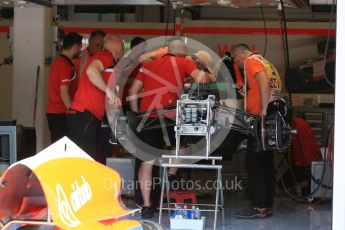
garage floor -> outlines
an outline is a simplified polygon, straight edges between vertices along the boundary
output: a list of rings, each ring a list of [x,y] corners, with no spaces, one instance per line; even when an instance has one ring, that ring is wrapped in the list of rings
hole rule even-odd
[[[235,217],[237,210],[239,210],[243,207],[248,204],[245,193],[241,192],[242,193],[230,194],[225,194],[225,223],[222,227],[221,215],[219,215],[217,229],[236,230],[292,230],[290,229],[299,230],[331,230],[332,217],[331,206],[331,200],[326,200],[322,202],[311,204],[306,204],[298,203],[283,195],[279,196],[275,198],[274,212],[274,216],[264,219],[241,220]],[[208,213],[208,216],[203,213],[201,214],[206,217],[206,229],[212,229],[213,225],[213,213]],[[167,212],[165,211],[162,224],[165,229],[170,229],[169,221]],[[152,220],[159,222],[158,221],[158,211]],[[213,202],[213,197],[208,197],[209,202]],[[136,214],[135,219],[140,218],[140,214]]]
[[[231,161],[227,162],[223,162],[223,179],[229,182],[230,189],[224,190],[225,208],[225,223],[222,227],[221,215],[219,215],[217,229],[236,230],[292,230],[331,230],[332,218],[332,199],[316,200],[312,203],[299,203],[288,197],[284,191],[276,187],[276,192],[273,216],[265,219],[260,219],[244,220],[236,218],[236,212],[248,205],[248,200],[245,189],[246,185],[246,175],[244,167],[242,163],[244,155],[240,154]],[[210,174],[209,172],[193,171],[191,174],[191,180],[195,180],[202,178],[214,179],[215,175]],[[214,202],[214,191],[208,190],[202,190],[203,194],[210,194],[205,198],[198,198],[198,203],[210,203]],[[203,213],[201,214],[206,217],[206,229],[213,229],[213,213],[209,212],[207,216]],[[238,180],[242,180],[243,189],[235,190],[231,188],[231,182],[237,177]],[[167,210],[163,214],[163,220],[162,224],[165,229],[170,229],[170,224]],[[158,211],[154,216],[153,220],[158,222]],[[280,158],[278,154],[275,159],[278,164]],[[139,212],[134,218],[140,218]],[[127,204],[133,207],[133,204]]]

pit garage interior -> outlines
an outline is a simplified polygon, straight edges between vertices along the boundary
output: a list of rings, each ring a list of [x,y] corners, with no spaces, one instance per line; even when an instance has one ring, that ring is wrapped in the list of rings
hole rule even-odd
[[[282,94],[287,100],[290,119],[286,121],[292,130],[297,130],[281,151],[274,150],[275,180],[273,215],[265,218],[241,219],[236,216],[239,211],[248,205],[248,177],[245,165],[246,145],[246,132],[230,133],[218,144],[210,140],[212,156],[222,158],[215,164],[221,166],[220,174],[223,185],[219,192],[214,184],[220,179],[217,170],[189,167],[178,169],[179,187],[170,191],[170,200],[164,193],[163,202],[181,200],[187,211],[183,211],[183,206],[171,211],[163,210],[160,217],[161,182],[154,193],[157,209],[144,229],[258,229],[263,230],[286,229],[345,229],[345,195],[343,142],[345,82],[342,76],[342,63],[345,53],[343,42],[345,38],[344,23],[345,2],[332,0],[153,0],[30,0],[0,0],[0,171],[3,176],[15,162],[31,157],[52,145],[46,114],[50,66],[60,53],[64,36],[72,32],[82,35],[82,49],[86,49],[91,31],[102,30],[107,34],[117,34],[124,42],[125,56],[129,55],[131,38],[139,36],[147,40],[147,52],[163,48],[166,36],[181,36],[192,51],[207,50],[213,58],[212,67],[216,68],[217,61],[226,65],[232,77],[230,84],[234,84],[232,48],[237,44],[247,43],[252,51],[257,51],[275,66],[282,80]],[[96,160],[118,172],[124,185],[118,197],[126,208],[138,211],[118,219],[143,220],[135,196],[135,185],[138,178],[138,166],[135,159],[137,155],[133,154],[140,146],[124,146],[116,133],[109,132],[100,136],[107,147],[100,147],[101,158]],[[6,224],[15,219],[36,220],[31,217],[8,211],[14,215],[6,216],[0,202],[0,229],[63,229],[52,226],[41,226],[26,224],[16,224],[3,228]],[[213,203],[224,201],[223,210],[200,211],[203,218],[194,219],[197,203]],[[235,108],[242,111],[245,98],[236,91],[235,87],[228,85],[235,95]],[[164,167],[156,166],[153,173],[164,182]],[[2,193],[10,183],[2,178],[0,188],[0,201]],[[293,121],[296,117],[304,122],[303,128],[298,129]],[[221,89],[198,90],[203,91],[206,96],[211,95]],[[82,229],[102,229],[85,225]],[[187,144],[191,152],[195,151],[193,144]],[[206,164],[208,159],[202,158],[200,162]],[[51,224],[58,215],[53,213]],[[162,42],[162,46],[158,47],[156,41]],[[183,218],[175,218],[179,212]],[[77,229],[78,225],[71,227],[67,229]]]

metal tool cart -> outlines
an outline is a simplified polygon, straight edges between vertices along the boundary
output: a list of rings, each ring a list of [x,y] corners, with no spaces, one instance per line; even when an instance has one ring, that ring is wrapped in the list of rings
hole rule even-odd
[[[211,135],[215,130],[215,114],[212,108],[216,106],[216,97],[210,94],[206,100],[191,99],[189,95],[183,94],[177,102],[176,113],[176,124],[175,128],[176,146],[176,155],[162,155],[163,164],[162,162],[163,173],[162,188],[160,200],[159,219],[159,223],[161,223],[163,210],[168,210],[170,215],[170,210],[178,210],[175,208],[171,207],[170,197],[170,187],[168,179],[168,167],[197,169],[216,170],[217,172],[217,183],[215,203],[213,204],[192,204],[200,208],[200,211],[209,212],[214,212],[214,218],[213,229],[216,229],[218,212],[222,213],[223,224],[224,222],[224,201],[222,179],[222,165],[217,163],[223,159],[218,156],[210,156],[211,150]],[[204,154],[198,154],[182,155],[180,149],[180,136],[204,136],[206,139],[206,145]],[[206,164],[190,163],[182,163],[185,161],[199,161],[203,160],[207,162]],[[165,192],[167,197],[167,207],[164,207],[163,200]],[[174,162],[178,159],[178,163]]]

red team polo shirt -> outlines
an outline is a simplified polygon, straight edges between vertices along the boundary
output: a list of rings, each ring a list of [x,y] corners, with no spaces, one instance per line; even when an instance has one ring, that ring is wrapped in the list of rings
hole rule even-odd
[[[84,68],[91,56],[88,50],[86,49],[84,50],[82,50],[78,58],[72,60],[75,67],[76,73],[76,79],[71,83],[70,88],[71,95],[73,98],[78,88],[78,86],[79,80]]]
[[[105,83],[107,84],[111,76],[114,67],[116,63],[112,55],[109,51],[105,50],[104,51],[100,51],[93,55],[90,59],[86,65],[80,78],[78,89],[75,96],[71,106],[71,109],[81,112],[87,110],[89,111],[100,120],[102,120],[104,116],[105,110],[105,92],[101,90],[92,83],[89,79],[86,73],[87,68],[93,60],[99,60],[103,65],[105,70],[102,73],[102,77]]]
[[[61,114],[66,112],[66,108],[61,98],[60,93],[60,86],[65,85],[69,87],[71,83],[75,78],[75,68],[71,60],[67,57],[63,55],[59,55],[54,61],[51,66],[50,70],[48,88],[48,103],[46,112],[54,114]]]
[[[144,88],[141,94],[140,99],[140,112],[143,112],[147,110],[151,110],[155,108],[160,108],[173,105],[176,105],[177,100],[180,93],[183,89],[184,79],[187,76],[191,76],[191,73],[197,68],[192,60],[183,57],[167,56],[162,57],[162,58],[154,60],[143,65],[135,79],[143,82]],[[152,113],[148,116],[156,118],[157,114]]]

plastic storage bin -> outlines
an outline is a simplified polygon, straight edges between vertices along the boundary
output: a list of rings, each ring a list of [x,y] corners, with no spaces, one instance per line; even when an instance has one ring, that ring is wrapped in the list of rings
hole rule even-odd
[[[204,216],[200,218],[202,219],[176,219],[170,218],[170,228],[173,229],[180,229],[189,230],[203,230],[205,226],[205,218]]]

